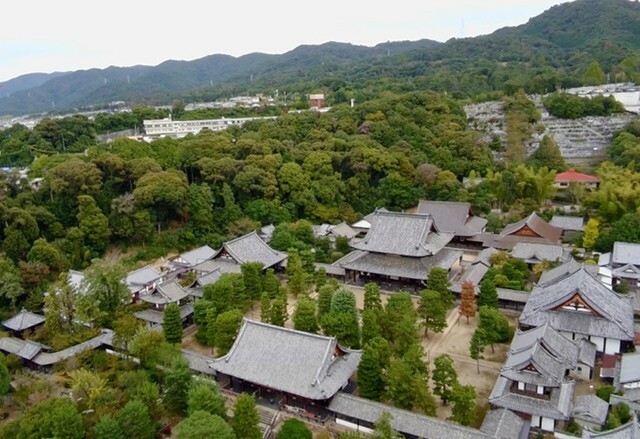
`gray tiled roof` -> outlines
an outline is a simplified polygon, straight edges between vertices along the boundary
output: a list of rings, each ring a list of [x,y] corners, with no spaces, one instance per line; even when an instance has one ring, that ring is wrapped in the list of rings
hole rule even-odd
[[[372,219],[370,230],[364,238],[352,241],[351,245],[354,249],[376,253],[391,254],[412,257],[422,257],[434,255],[440,251],[453,237],[453,233],[439,233],[435,231],[432,217],[428,215],[387,212],[376,211]]]
[[[445,248],[433,256],[420,258],[406,257],[355,250],[333,264],[339,266],[345,269],[388,276],[395,276],[408,279],[426,280],[431,270],[435,266],[449,270],[454,263],[461,257],[463,252],[460,250]]]
[[[28,311],[23,308],[20,312],[9,319],[2,322],[2,325],[9,329],[13,331],[22,331],[36,326],[45,322],[45,317]]]
[[[500,372],[501,375],[511,380],[540,386],[551,387],[558,387],[563,381],[567,369],[572,369],[575,364],[571,365],[564,362],[562,358],[557,358],[551,355],[539,342],[525,349],[515,352],[510,352]],[[536,368],[536,372],[530,371],[525,369],[529,364]]]
[[[558,242],[562,234],[562,229],[553,226],[547,223],[534,212],[526,218],[518,222],[508,225],[502,230],[501,235],[510,235],[515,233],[526,226],[528,227],[541,237],[551,242]]]
[[[566,231],[584,231],[584,218],[582,217],[564,216],[556,215],[552,217],[552,218],[549,224],[555,227],[561,228]]]
[[[265,269],[271,267],[281,262],[287,258],[286,254],[273,249],[260,238],[255,231],[248,234],[224,243],[223,247],[226,251],[237,263],[241,265],[246,262],[259,262],[263,264]]]
[[[139,299],[147,303],[158,304],[163,304],[176,303],[184,299],[189,296],[189,292],[180,285],[176,279],[172,279],[157,286],[153,293],[141,295]]]
[[[200,354],[199,353],[182,349],[181,351],[191,370],[204,374],[211,375],[215,374],[214,370],[209,367],[209,362],[213,360],[213,357],[208,356]]]
[[[632,421],[615,429],[602,432],[594,432],[583,430],[583,439],[640,439],[640,424],[638,424],[637,418],[634,416]]]
[[[212,271],[208,273],[201,275],[196,278],[196,282],[201,288],[207,285],[212,284],[218,281],[222,274],[220,266],[218,266]]]
[[[72,287],[77,293],[82,294],[86,291],[86,286],[84,283],[84,274],[81,272],[73,270],[69,270],[68,275],[67,281],[68,285]]]
[[[576,397],[573,410],[573,416],[578,419],[602,425],[605,421],[608,413],[609,403],[594,395],[582,395]]]
[[[213,258],[217,252],[208,245],[205,245],[200,247],[181,254],[173,261],[187,266],[192,267],[204,261],[209,260]]]
[[[470,203],[464,202],[440,201],[420,200],[416,212],[422,214],[428,214],[433,217],[437,230],[441,232],[450,232],[462,237],[469,237],[481,232],[486,225],[487,220],[483,218],[471,216],[471,207]]]
[[[530,294],[529,292],[514,290],[503,288],[496,288],[499,300],[504,300],[519,303],[525,303],[529,300]]]
[[[163,274],[154,268],[148,265],[146,266],[128,273],[125,279],[126,284],[132,292],[136,292],[145,287],[152,284],[162,278]]]
[[[232,259],[219,258],[214,260],[205,261],[191,268],[197,273],[203,275],[219,270],[221,274],[230,273],[241,273],[241,266]]]
[[[538,285],[542,285],[552,283],[562,279],[580,270],[582,265],[582,264],[571,258],[568,261],[551,269],[547,270],[542,273],[538,282]]]
[[[346,237],[347,239],[351,239],[355,237],[359,232],[354,231],[350,226],[343,222],[339,224],[331,227],[330,226],[329,233],[337,237],[340,236]]]
[[[392,415],[391,424],[392,428],[401,433],[429,439],[487,439],[492,437],[478,430],[435,418],[400,409],[384,404],[351,395],[340,391],[331,401],[328,408],[336,414],[353,418],[373,424],[379,419],[385,411]]]
[[[95,349],[105,344],[109,344],[113,339],[112,331],[105,329],[103,329],[101,334],[87,341],[57,352],[50,353],[46,352],[40,352],[37,356],[32,359],[33,362],[41,366],[48,366],[65,360],[85,351]]]
[[[209,364],[215,371],[230,375],[252,383],[312,400],[325,400],[330,398],[344,386],[355,372],[362,352],[341,348],[334,337],[322,336],[266,324],[244,319],[237,337],[230,351],[223,357],[214,360]]]
[[[500,439],[512,439],[518,437],[517,433],[521,432],[524,426],[525,422],[522,418],[509,410],[502,408],[501,409],[491,410],[486,414],[480,429],[484,433],[492,437]]]
[[[597,349],[596,345],[592,342],[585,338],[583,338],[578,342],[579,350],[578,357],[578,361],[593,368],[595,364]]]
[[[630,264],[640,265],[640,244],[621,242],[615,242],[612,254],[611,262],[614,264],[625,264],[632,263]]]
[[[623,355],[621,360],[620,367],[620,376],[619,380],[621,384],[636,382],[640,382],[640,352],[635,352],[633,353],[627,353]]]
[[[561,245],[549,244],[534,243],[520,242],[515,245],[511,251],[511,256],[523,260],[528,263],[532,263],[541,262],[545,260],[551,262],[568,260],[571,256],[567,253],[565,253],[564,249]]]
[[[520,317],[520,323],[529,326],[540,326],[548,321],[556,329],[562,332],[571,332],[586,335],[591,335],[622,340],[633,340],[634,336],[633,311],[633,305],[628,298],[621,296],[610,290],[581,265],[580,269],[566,276],[534,287]],[[576,293],[600,316],[587,312],[554,309],[572,298]]]
[[[24,359],[30,360],[44,349],[50,349],[49,347],[38,343],[13,337],[4,337],[0,339],[0,350],[17,356]]]
[[[613,269],[612,274],[615,277],[630,279],[640,279],[640,263],[632,264],[631,263],[617,268]]]
[[[489,403],[495,406],[509,409],[518,412],[560,420],[565,420],[569,419],[572,408],[572,402],[575,386],[575,382],[571,381],[565,382],[559,387],[552,388],[550,399],[546,400],[544,399],[510,392],[510,388],[512,381],[502,376],[499,376],[489,398]]]
[[[324,268],[326,273],[326,274],[330,275],[339,276],[344,276],[345,272],[344,268],[334,264],[317,263],[313,263],[316,271],[320,269],[320,268]]]
[[[134,316],[140,320],[141,320],[159,325],[162,325],[164,320],[164,312],[159,310],[151,309],[148,309],[140,311],[134,313]],[[193,304],[186,304],[180,308],[180,315],[182,320],[186,319],[189,315],[193,314]]]
[[[556,241],[552,242],[544,238],[514,235],[505,235],[489,233],[480,233],[468,239],[472,242],[479,242],[485,247],[492,247],[503,250],[510,250],[518,243],[522,242],[539,243],[545,244],[546,243],[555,243]]]

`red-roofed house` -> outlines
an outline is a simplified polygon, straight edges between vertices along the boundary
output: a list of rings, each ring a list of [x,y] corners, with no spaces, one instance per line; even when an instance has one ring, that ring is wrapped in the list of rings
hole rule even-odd
[[[597,177],[575,171],[575,169],[569,169],[568,171],[556,174],[555,179],[555,183],[557,187],[562,188],[567,188],[571,182],[572,183],[582,184],[586,187],[594,189],[598,187],[599,183],[599,179]]]

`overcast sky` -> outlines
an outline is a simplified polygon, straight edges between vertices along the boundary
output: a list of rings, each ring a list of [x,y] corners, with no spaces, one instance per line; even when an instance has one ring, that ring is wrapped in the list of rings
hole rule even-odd
[[[287,52],[302,44],[320,44],[330,40],[370,46],[387,41],[430,39],[445,41],[453,37],[467,37],[490,33],[501,27],[521,24],[563,0],[397,0],[388,2],[333,0],[312,2],[303,0],[285,1],[246,0],[242,1],[186,0],[168,2],[141,0],[114,0],[95,2],[75,0],[5,0],[0,8],[0,82],[28,73],[62,71],[141,64],[156,65],[168,59],[191,60],[215,53],[222,53],[237,56],[253,52],[277,54]]]

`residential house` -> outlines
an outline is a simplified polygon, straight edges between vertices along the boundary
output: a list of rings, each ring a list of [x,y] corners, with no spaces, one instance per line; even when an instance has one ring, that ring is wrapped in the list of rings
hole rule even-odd
[[[373,280],[380,283],[399,284],[401,288],[408,284],[418,288],[424,283],[433,267],[438,267],[449,270],[460,263],[463,251],[444,247],[450,242],[454,235],[450,232],[445,233],[437,231],[431,215],[388,212],[377,210],[371,218],[371,228],[364,238],[352,240],[350,244],[354,250],[333,264],[345,269],[347,281],[356,282]]]
[[[598,280],[595,274],[586,269],[584,264],[577,264],[571,261],[563,266],[554,268],[554,276],[543,277],[533,289],[520,317],[520,324],[523,329],[541,326],[547,323],[566,337],[573,340],[584,338],[594,343],[599,353],[614,354],[622,352],[634,341],[634,331],[633,310],[630,298],[619,295],[609,289]]]
[[[218,380],[223,387],[232,388],[238,392],[244,391],[257,392],[259,396],[277,399],[284,405],[295,407],[310,414],[319,414],[337,392],[351,384],[351,378],[357,369],[361,356],[361,351],[348,349],[339,345],[335,337],[323,336],[253,321],[245,318],[233,345],[227,354],[210,362],[210,366],[215,372]]]
[[[578,172],[574,169],[570,169],[565,172],[557,173],[555,177],[555,185],[559,188],[568,188],[571,184],[578,185],[582,185],[587,188],[592,189],[597,189],[600,180],[596,177],[588,174]]]

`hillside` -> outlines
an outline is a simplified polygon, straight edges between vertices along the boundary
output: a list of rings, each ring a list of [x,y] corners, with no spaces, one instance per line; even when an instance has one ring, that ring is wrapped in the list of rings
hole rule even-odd
[[[358,92],[372,86],[368,81],[384,80],[383,88],[393,86],[399,89],[427,89],[450,92],[457,96],[465,97],[502,92],[510,93],[520,88],[532,93],[544,93],[557,88],[583,85],[582,77],[590,64],[596,60],[613,81],[640,81],[640,2],[626,0],[578,0],[555,6],[520,26],[503,28],[492,34],[473,38],[455,39],[442,43],[427,40],[386,43],[371,47],[332,42],[314,46],[304,45],[282,55],[251,54],[236,58],[226,55],[213,55],[192,61],[167,61],[157,66],[115,67],[74,72],[48,81],[39,86],[18,91],[0,101],[0,114],[16,114],[51,110],[53,102],[56,108],[70,108],[123,100],[133,104],[166,103],[177,97],[193,100],[209,100],[237,93],[254,93],[277,88],[306,93],[313,89],[324,89],[329,93],[359,98]]]

